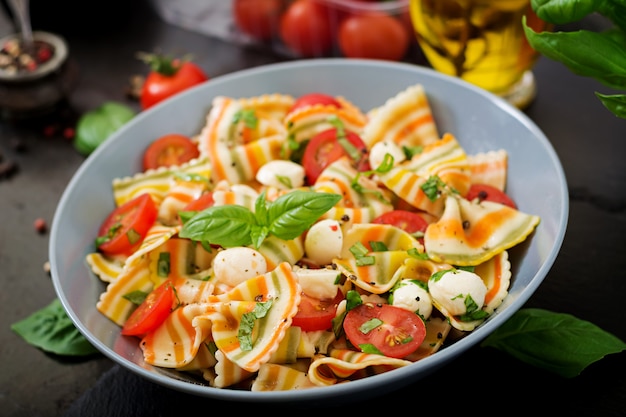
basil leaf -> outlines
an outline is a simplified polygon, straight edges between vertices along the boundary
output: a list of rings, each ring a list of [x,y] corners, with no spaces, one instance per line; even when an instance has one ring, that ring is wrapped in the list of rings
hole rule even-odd
[[[247,246],[252,243],[251,234],[252,227],[257,225],[254,214],[250,210],[245,207],[237,205],[224,205],[222,206],[213,206],[198,213],[185,222],[179,234],[180,237],[187,238],[198,241],[205,241],[225,247]]]
[[[79,331],[68,316],[62,306],[60,300],[54,299],[49,305],[35,312],[26,318],[11,325],[11,329],[20,336],[28,343],[45,351],[60,355],[79,356],[84,356],[94,354],[98,352]]]
[[[283,240],[290,240],[299,236],[306,230],[325,213],[335,205],[342,197],[337,194],[300,191],[298,190],[283,195],[278,198],[269,206],[267,214],[267,223],[270,233]]]
[[[84,155],[89,155],[111,135],[129,121],[135,116],[135,112],[132,108],[120,103],[110,101],[104,103],[99,107],[82,115],[77,122],[75,137],[73,143],[75,149],[80,153]]]
[[[600,100],[604,106],[616,116],[622,118],[626,119],[626,94],[614,95],[606,95],[595,92],[596,95]]]
[[[543,309],[529,308],[519,310],[508,320],[491,334],[481,343],[481,347],[491,347],[501,350],[526,363],[555,373],[567,378],[575,377],[590,364],[599,360],[609,354],[616,353],[626,350],[626,343],[611,334],[604,331],[593,324],[568,314],[551,312]]]

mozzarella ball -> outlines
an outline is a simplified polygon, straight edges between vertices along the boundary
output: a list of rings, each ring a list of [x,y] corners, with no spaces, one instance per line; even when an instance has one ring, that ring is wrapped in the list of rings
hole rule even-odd
[[[272,186],[282,190],[295,188],[303,186],[304,183],[305,173],[303,166],[294,162],[287,160],[272,160],[261,166],[256,175],[256,179],[262,184],[268,186]]]
[[[480,310],[484,304],[487,289],[482,279],[476,274],[472,272],[461,270],[453,270],[445,273],[429,280],[429,288],[430,294],[433,300],[438,303],[452,315],[464,315],[467,311],[465,301],[469,295]]]
[[[429,318],[432,312],[432,300],[430,295],[426,289],[411,280],[406,279],[401,281],[398,287],[394,290],[392,300],[392,305],[398,307],[405,309],[409,311],[418,313],[421,317],[425,319]]]
[[[222,250],[218,252],[213,262],[213,272],[216,280],[220,282],[233,287],[246,280],[257,276],[267,272],[267,262],[261,253],[253,249],[245,247],[235,247]]]
[[[306,255],[310,260],[319,265],[326,265],[331,263],[333,259],[340,256],[343,244],[343,232],[340,224],[337,220],[329,219],[324,219],[312,225],[307,234],[304,242]]]
[[[384,160],[386,154],[390,154],[394,160],[394,166],[402,162],[406,159],[406,155],[400,146],[391,141],[383,141],[375,143],[372,148],[369,156],[370,166],[374,169],[378,168]]]

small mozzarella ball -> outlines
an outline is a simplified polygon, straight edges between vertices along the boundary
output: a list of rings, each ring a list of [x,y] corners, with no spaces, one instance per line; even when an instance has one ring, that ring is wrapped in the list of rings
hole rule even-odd
[[[432,300],[430,295],[427,290],[418,284],[410,280],[406,279],[401,281],[400,285],[393,292],[392,305],[405,309],[409,311],[418,313],[421,317],[425,319],[429,318],[432,312]]]
[[[343,232],[340,224],[337,220],[331,219],[324,219],[312,225],[307,234],[304,242],[306,255],[310,260],[319,265],[326,265],[331,263],[333,259],[340,256],[343,245]]]
[[[294,162],[287,160],[272,160],[261,166],[256,175],[256,179],[263,185],[275,187],[279,189],[290,189],[300,187],[304,185],[305,172],[303,166]]]
[[[338,277],[341,273],[336,270],[323,268],[321,269],[310,269],[300,268],[295,270],[302,290],[307,295],[319,299],[331,299],[335,297],[339,288],[337,284]]]
[[[213,272],[216,280],[220,282],[233,287],[249,279],[267,272],[267,262],[261,253],[253,249],[245,247],[235,247],[222,250],[216,254],[213,264]]]
[[[406,155],[400,146],[391,141],[382,141],[376,143],[371,149],[369,157],[370,162],[370,166],[374,169],[378,168],[384,160],[386,154],[390,154],[394,160],[394,166],[402,162],[406,159]]]
[[[438,276],[438,279],[429,279],[429,289],[432,299],[438,303],[452,315],[461,315],[467,313],[465,302],[468,296],[475,302],[478,308],[482,308],[487,291],[487,289],[482,279],[476,274],[468,271],[460,270],[450,271]]]

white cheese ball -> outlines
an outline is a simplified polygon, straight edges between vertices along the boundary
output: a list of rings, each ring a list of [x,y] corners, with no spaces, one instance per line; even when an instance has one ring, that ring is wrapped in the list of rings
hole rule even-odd
[[[309,269],[299,268],[294,270],[299,279],[299,282],[303,292],[307,295],[319,299],[333,299],[337,294],[339,287],[336,283],[338,281],[338,277],[341,273],[336,270],[323,268],[321,269]]]
[[[292,161],[286,160],[272,160],[261,166],[256,175],[256,179],[263,185],[275,187],[279,189],[290,189],[300,187],[304,185],[305,172],[303,166]]]
[[[415,312],[425,319],[429,318],[432,312],[432,300],[428,291],[421,286],[410,280],[406,279],[401,281],[400,286],[393,291],[392,305],[413,312]]]
[[[245,247],[235,247],[222,250],[216,254],[213,264],[213,272],[216,280],[220,282],[233,287],[249,279],[267,272],[267,262],[261,253],[253,249]]]
[[[482,279],[476,274],[472,272],[461,270],[446,272],[437,279],[430,278],[428,285],[431,297],[444,308],[453,316],[466,314],[465,301],[469,295],[476,304],[479,309],[483,307],[487,289]]]
[[[384,160],[386,154],[390,154],[394,160],[394,166],[402,162],[406,159],[406,155],[400,146],[391,141],[383,141],[375,143],[372,148],[369,156],[370,166],[374,169],[378,168]]]
[[[340,256],[343,245],[343,232],[340,224],[337,220],[331,219],[324,219],[312,225],[307,234],[304,242],[306,255],[310,260],[319,265],[326,265],[331,263],[333,259]]]

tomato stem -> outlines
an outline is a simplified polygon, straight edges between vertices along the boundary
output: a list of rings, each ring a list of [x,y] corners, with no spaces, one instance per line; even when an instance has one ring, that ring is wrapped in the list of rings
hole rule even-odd
[[[137,57],[150,66],[151,70],[160,74],[167,76],[172,76],[176,74],[181,67],[183,63],[190,60],[191,56],[185,56],[182,58],[175,58],[160,54],[154,54],[142,52],[138,52]]]

